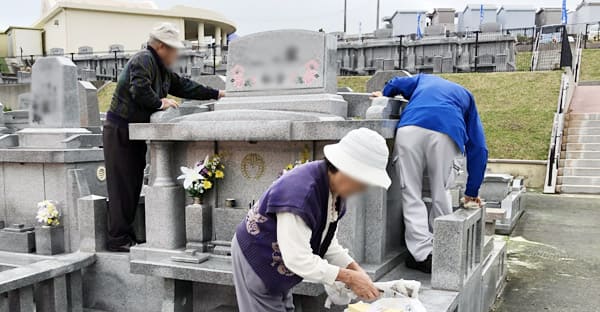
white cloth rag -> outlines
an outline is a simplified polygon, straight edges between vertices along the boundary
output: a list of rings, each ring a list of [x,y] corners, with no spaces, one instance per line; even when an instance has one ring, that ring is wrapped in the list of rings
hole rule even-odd
[[[409,280],[404,280],[400,280],[385,282],[378,282],[374,283],[375,287],[382,292],[381,298],[407,298],[418,299],[418,295],[421,284],[419,281]],[[350,304],[352,300],[356,299],[357,297],[343,282],[336,282],[332,285],[325,285],[325,289],[328,295],[325,304],[325,306],[328,310],[332,304],[342,306]]]

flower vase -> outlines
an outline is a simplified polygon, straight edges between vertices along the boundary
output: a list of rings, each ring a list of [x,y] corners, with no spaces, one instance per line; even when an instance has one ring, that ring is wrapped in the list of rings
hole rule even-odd
[[[63,253],[65,252],[64,228],[61,224],[61,226],[43,226],[37,227],[35,231],[36,253],[43,255],[53,255]]]
[[[212,239],[212,210],[209,206],[202,204],[202,201],[198,198],[194,198],[193,204],[189,205],[185,207],[186,233],[187,249],[196,249],[202,252],[207,251],[208,245]]]

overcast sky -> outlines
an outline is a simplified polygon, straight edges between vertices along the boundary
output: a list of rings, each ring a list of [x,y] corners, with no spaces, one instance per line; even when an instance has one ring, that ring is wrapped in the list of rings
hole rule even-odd
[[[316,30],[323,27],[327,32],[334,31],[339,31],[343,29],[343,0],[204,0],[155,0],[156,4],[163,9],[179,4],[201,7],[214,10],[222,13],[237,24],[239,34],[246,34],[265,30],[289,28],[296,28]],[[30,26],[40,15],[41,0],[0,0],[0,30],[4,30],[8,26]],[[376,0],[348,0],[348,24],[349,32],[357,34],[361,23],[363,32],[370,32],[375,28],[376,12]],[[445,7],[464,8],[466,3],[477,3],[477,1],[451,0],[381,0],[381,17],[391,15],[397,9],[422,9],[429,10],[436,7]],[[560,7],[562,0],[486,0],[485,3],[492,3],[498,5],[506,4],[529,5],[535,7]],[[581,0],[567,0],[568,9],[573,9]]]

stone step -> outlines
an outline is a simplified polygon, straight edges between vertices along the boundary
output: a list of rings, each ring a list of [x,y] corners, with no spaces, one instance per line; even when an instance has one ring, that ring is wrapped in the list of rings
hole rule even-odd
[[[600,143],[564,143],[562,147],[564,147],[561,149],[568,151],[600,151]]]
[[[562,159],[559,163],[559,167],[571,167],[584,168],[582,167],[591,168],[600,168],[600,159]]]
[[[600,120],[600,113],[572,113],[568,115],[568,119],[569,121],[578,120]]]
[[[568,167],[564,168],[560,168],[558,172],[559,176],[600,176],[600,168],[590,168],[578,167],[580,168],[572,167]]]
[[[564,151],[562,152],[561,153],[561,159],[600,159],[600,151]]]
[[[572,128],[567,128],[565,131],[567,135],[600,135],[600,127],[576,127]]]
[[[585,127],[600,127],[600,120],[569,120],[567,124],[567,126],[570,128]]]
[[[559,193],[585,194],[600,194],[600,186],[577,185],[559,185],[557,188]]]
[[[557,183],[561,185],[583,185],[596,186],[600,186],[600,176],[559,176],[557,179]]]
[[[567,135],[566,140],[567,143],[600,143],[600,135]]]

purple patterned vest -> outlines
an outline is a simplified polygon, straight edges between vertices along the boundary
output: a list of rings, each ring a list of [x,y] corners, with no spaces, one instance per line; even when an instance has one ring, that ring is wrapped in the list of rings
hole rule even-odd
[[[326,163],[322,161],[314,161],[296,168],[287,173],[278,180],[263,194],[258,203],[249,211],[247,217],[237,226],[236,235],[239,245],[246,259],[271,293],[275,295],[286,294],[296,285],[301,282],[302,278],[290,271],[283,262],[277,241],[277,225],[276,214],[280,212],[289,212],[300,216],[312,231],[310,243],[314,254],[322,256],[328,249],[331,239],[321,242],[327,219],[329,192],[329,181]],[[344,200],[337,200],[337,207],[340,219],[345,212],[345,204]]]

